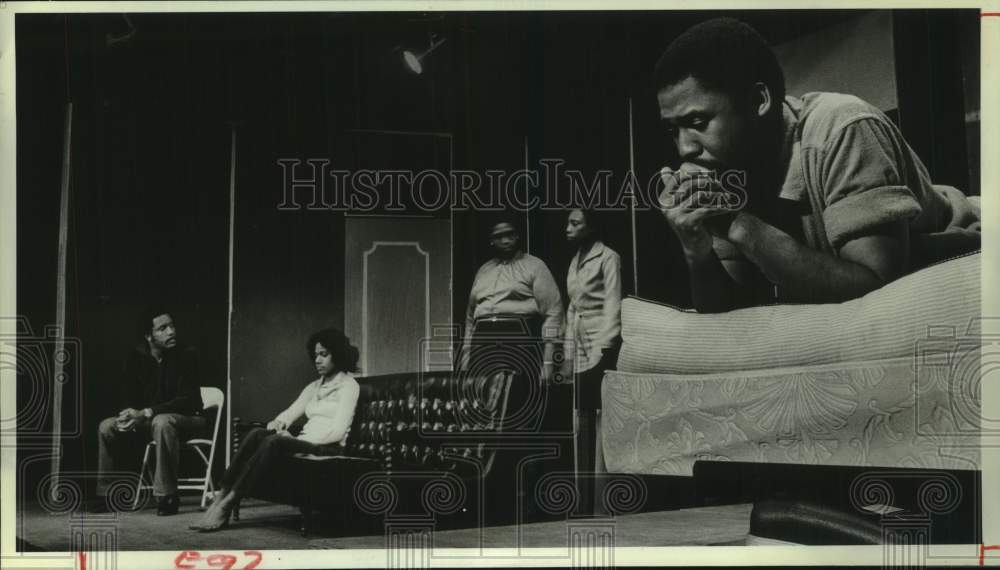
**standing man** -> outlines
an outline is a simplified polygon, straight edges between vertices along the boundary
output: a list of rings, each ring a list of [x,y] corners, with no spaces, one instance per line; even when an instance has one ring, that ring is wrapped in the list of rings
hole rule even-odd
[[[172,316],[164,309],[158,308],[145,313],[140,322],[141,340],[128,354],[124,364],[121,392],[121,409],[116,416],[104,419],[99,425],[98,496],[105,498],[110,482],[106,475],[114,470],[115,454],[122,440],[154,441],[156,456],[153,489],[158,501],[158,515],[172,515],[178,512],[177,475],[182,442],[207,432],[209,421],[201,415],[200,378],[197,353],[194,349],[180,344]]]
[[[764,39],[748,25],[730,18],[716,18],[690,28],[671,43],[656,65],[655,78],[661,119],[670,132],[682,163],[679,171],[663,170],[665,188],[659,200],[667,221],[678,236],[689,268],[695,309],[702,312],[714,312],[782,300],[817,303],[838,302],[858,297],[935,260],[980,248],[979,206],[955,188],[932,184],[928,172],[895,125],[880,110],[852,95],[833,93],[806,93],[800,98],[786,96],[783,71]],[[726,190],[738,189],[742,198],[735,208],[717,197]]]

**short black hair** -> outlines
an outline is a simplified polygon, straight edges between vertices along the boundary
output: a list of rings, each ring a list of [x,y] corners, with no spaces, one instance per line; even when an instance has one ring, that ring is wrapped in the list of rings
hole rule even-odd
[[[710,87],[738,97],[747,92],[758,82],[764,83],[768,88],[773,99],[772,112],[779,113],[785,94],[785,82],[783,72],[774,54],[762,36],[751,26],[733,18],[714,18],[700,23],[690,28],[672,41],[661,56],[654,69],[655,89],[659,91],[692,77]]]
[[[136,333],[139,337],[144,338],[152,333],[153,320],[157,317],[163,315],[170,315],[173,320],[174,313],[171,307],[164,303],[160,302],[148,304],[141,312],[135,324],[136,328]]]
[[[592,235],[596,238],[602,239],[604,235],[604,231],[607,224],[606,212],[600,210],[581,207],[574,207],[569,209],[569,214],[578,209],[583,214],[586,224]]]
[[[521,229],[520,225],[513,216],[506,215],[502,215],[493,219],[489,226],[488,236],[492,237],[492,232],[497,225],[504,224],[509,224],[513,229],[515,233],[519,236],[523,235]]]
[[[359,355],[358,349],[350,343],[350,339],[340,330],[335,328],[327,328],[312,334],[309,338],[306,345],[307,354],[311,360],[315,358],[315,347],[317,343],[321,345],[331,353],[334,365],[340,372],[356,372]]]

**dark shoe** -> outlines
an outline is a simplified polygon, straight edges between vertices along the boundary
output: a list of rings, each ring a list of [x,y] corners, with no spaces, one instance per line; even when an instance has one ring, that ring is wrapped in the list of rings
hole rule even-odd
[[[171,495],[167,495],[159,498],[157,513],[158,516],[168,516],[177,514],[179,507],[179,495],[173,494]]]

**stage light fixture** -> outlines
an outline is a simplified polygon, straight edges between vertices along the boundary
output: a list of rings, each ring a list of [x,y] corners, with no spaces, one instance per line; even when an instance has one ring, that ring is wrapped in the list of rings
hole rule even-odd
[[[427,56],[445,42],[447,38],[438,38],[432,35],[430,38],[430,46],[424,52],[416,53],[410,50],[404,50],[403,55],[404,61],[409,69],[416,74],[422,74],[423,68],[422,62]]]

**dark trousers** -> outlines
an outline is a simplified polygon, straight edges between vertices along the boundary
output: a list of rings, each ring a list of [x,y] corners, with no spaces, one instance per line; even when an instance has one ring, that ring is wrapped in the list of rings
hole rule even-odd
[[[220,489],[233,491],[240,497],[245,496],[259,484],[275,465],[296,453],[308,453],[320,455],[329,455],[337,453],[338,445],[320,445],[301,440],[286,434],[279,435],[276,431],[258,427],[251,430],[244,439],[237,453],[223,477],[220,485]]]
[[[567,438],[571,435],[573,401],[572,388],[568,379],[552,378],[547,386],[540,385],[539,374],[543,364],[544,344],[541,334],[542,317],[538,315],[514,315],[505,314],[481,317],[475,321],[470,350],[470,373],[475,375],[495,373],[500,370],[508,370],[514,373],[515,381],[508,401],[505,431],[542,433],[552,434],[553,438]],[[555,343],[555,371],[560,369],[558,353],[562,351],[562,338],[556,338]]]
[[[543,344],[541,336],[542,317],[535,315],[518,315],[503,314],[480,317],[474,322],[469,357],[471,374],[485,375],[502,370],[509,370],[518,375],[537,380],[543,361]]]
[[[526,450],[554,444],[558,445],[558,457],[527,462],[524,467],[523,495],[522,500],[530,519],[540,514],[536,499],[535,487],[546,472],[557,471],[569,471],[573,469],[573,388],[570,382],[553,378],[548,385],[541,385],[539,375],[543,364],[544,344],[541,334],[542,317],[533,315],[494,315],[477,319],[472,335],[469,371],[473,374],[490,374],[504,369],[514,373],[514,380],[508,400],[504,429],[506,436],[513,442],[520,441],[518,436],[531,434],[530,439],[524,439]],[[557,352],[562,350],[562,338],[555,340]],[[558,372],[560,359],[556,357],[554,369]]]
[[[190,416],[174,413],[156,414],[150,421],[144,418],[137,420],[132,430],[121,432],[116,429],[116,417],[105,418],[99,425],[99,446],[97,495],[104,496],[112,482],[108,478],[108,474],[115,471],[115,456],[121,443],[136,443],[135,439],[140,438],[143,443],[151,441],[155,442],[155,466],[153,486],[154,495],[161,496],[177,493],[177,473],[180,460],[180,450],[183,442],[189,439],[204,436],[209,432],[209,420],[201,416]]]
[[[602,406],[600,391],[605,370],[615,369],[618,355],[618,347],[604,350],[601,361],[591,368],[576,374],[574,381],[576,399],[575,422],[575,452],[577,479],[577,490],[581,500],[579,504],[583,512],[591,514],[594,510],[594,502],[595,479],[594,466],[596,458],[596,447],[600,436],[597,432],[597,414]]]
[[[596,420],[597,410],[601,407],[599,392],[604,370],[604,358],[600,364],[576,375],[574,380],[576,396],[574,453],[576,462],[577,480],[576,488],[580,500],[579,505],[582,513],[590,514],[594,512],[594,500],[595,478],[594,466],[597,441]]]

